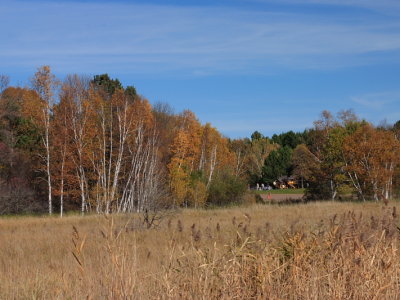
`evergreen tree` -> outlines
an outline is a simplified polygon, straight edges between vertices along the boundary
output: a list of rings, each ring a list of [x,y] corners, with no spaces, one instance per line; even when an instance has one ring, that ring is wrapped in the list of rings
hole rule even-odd
[[[92,81],[93,85],[104,90],[106,93],[110,95],[110,96],[114,94],[115,91],[119,89],[123,89],[123,87],[121,83],[118,79],[111,79],[107,73],[106,74],[96,75],[94,77]]]
[[[277,150],[272,151],[266,159],[262,171],[262,181],[266,183],[270,184],[277,179],[282,176],[290,176],[292,171],[291,159],[293,150],[289,147],[285,146],[280,148]]]

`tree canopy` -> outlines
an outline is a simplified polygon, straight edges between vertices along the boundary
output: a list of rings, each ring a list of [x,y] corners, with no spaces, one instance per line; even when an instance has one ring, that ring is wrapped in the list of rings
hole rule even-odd
[[[399,195],[400,183],[400,120],[392,125],[378,127],[358,118],[352,110],[342,110],[335,115],[328,111],[323,111],[312,127],[302,132],[287,131],[267,137],[257,130],[248,138],[228,140],[210,123],[202,124],[190,109],[177,113],[167,104],[159,103],[153,106],[131,86],[123,87],[119,80],[110,78],[106,73],[89,78],[73,74],[60,81],[52,74],[49,66],[42,66],[33,76],[30,87],[11,87],[7,76],[0,76],[0,207],[0,213],[35,212],[73,210],[102,213],[143,211],[157,207],[223,205],[240,201],[247,188],[263,183],[269,185],[282,178],[291,178],[292,187],[305,187],[307,199],[334,199],[343,198],[365,200],[391,199]]]

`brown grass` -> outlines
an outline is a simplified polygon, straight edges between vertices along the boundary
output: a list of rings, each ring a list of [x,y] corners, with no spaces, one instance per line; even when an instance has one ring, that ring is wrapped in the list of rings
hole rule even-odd
[[[139,215],[70,217],[62,219],[25,217],[0,220],[0,299],[322,299],[399,299],[400,282],[399,223],[397,213],[400,205],[393,202],[386,206],[374,203],[343,203],[321,202],[287,206],[264,206],[256,205],[249,207],[209,210],[186,210],[167,215],[157,228],[148,229],[142,225]]]

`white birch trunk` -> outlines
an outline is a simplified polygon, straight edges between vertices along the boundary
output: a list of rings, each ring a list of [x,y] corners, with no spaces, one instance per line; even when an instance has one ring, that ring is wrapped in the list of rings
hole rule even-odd
[[[216,165],[217,159],[217,145],[215,145],[212,150],[211,153],[210,162],[210,166],[209,175],[207,183],[207,187],[208,189],[211,182],[214,171]]]

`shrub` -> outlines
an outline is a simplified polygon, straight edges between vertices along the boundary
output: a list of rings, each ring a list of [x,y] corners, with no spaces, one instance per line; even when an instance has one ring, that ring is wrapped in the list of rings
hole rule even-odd
[[[209,189],[208,199],[207,200],[208,204],[217,205],[226,205],[232,203],[237,203],[241,202],[243,196],[246,191],[246,183],[240,179],[229,173],[225,171],[217,175],[211,183]]]

